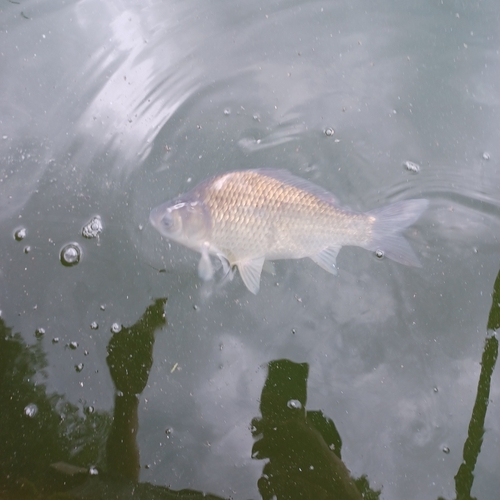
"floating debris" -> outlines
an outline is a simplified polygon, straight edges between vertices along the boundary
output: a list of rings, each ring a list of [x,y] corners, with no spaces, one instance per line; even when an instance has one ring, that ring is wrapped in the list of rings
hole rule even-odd
[[[35,337],[38,339],[42,339],[45,334],[45,329],[43,328],[37,328],[35,331]]]

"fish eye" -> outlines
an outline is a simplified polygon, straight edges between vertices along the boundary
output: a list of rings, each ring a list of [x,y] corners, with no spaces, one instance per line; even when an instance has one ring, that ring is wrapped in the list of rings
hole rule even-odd
[[[173,221],[171,216],[169,215],[167,215],[162,218],[162,222],[163,226],[167,229],[170,229],[173,225]]]

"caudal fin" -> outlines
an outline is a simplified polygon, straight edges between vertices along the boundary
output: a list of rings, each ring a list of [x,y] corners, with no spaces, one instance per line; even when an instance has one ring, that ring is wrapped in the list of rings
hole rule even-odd
[[[405,201],[397,202],[387,206],[370,211],[368,214],[376,219],[372,228],[373,234],[372,240],[365,248],[373,251],[378,250],[382,250],[385,256],[395,261],[408,266],[421,267],[420,261],[407,241],[400,233],[417,221],[428,206],[429,202],[425,199],[414,199]]]

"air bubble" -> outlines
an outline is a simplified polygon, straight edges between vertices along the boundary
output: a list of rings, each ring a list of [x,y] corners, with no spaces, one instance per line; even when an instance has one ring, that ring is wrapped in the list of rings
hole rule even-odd
[[[227,109],[224,109],[224,114],[225,116],[229,116],[231,114],[231,110],[229,108],[225,108]]]
[[[293,409],[302,409],[302,405],[300,401],[298,400],[292,399],[287,402],[287,404],[288,408]]]
[[[115,322],[115,323],[112,324],[111,328],[111,332],[114,333],[119,333],[121,331],[122,327],[120,324]]]
[[[25,246],[23,250],[25,254],[27,254],[31,251],[31,247],[29,246]]]
[[[433,389],[434,393],[438,393],[438,387],[434,386],[436,387],[433,387]]]
[[[54,344],[57,344],[59,342],[59,338],[58,337],[54,337],[52,340],[53,345]]]
[[[82,363],[78,363],[80,364],[75,365],[75,369],[77,373],[79,373],[83,370],[84,366],[84,364]]]
[[[94,321],[90,324],[90,328],[93,330],[97,330],[99,327],[98,323]]]
[[[326,136],[331,137],[329,136],[333,136],[335,132],[333,128],[329,127],[327,128],[326,128],[324,132]]]
[[[68,344],[70,349],[72,350],[76,350],[78,346],[78,342],[74,341],[73,341]]]
[[[22,228],[17,229],[14,234],[14,237],[16,241],[21,241],[26,237],[27,233],[27,232],[26,228],[22,227]]]
[[[449,454],[450,452],[450,448],[446,446],[445,445],[442,449],[442,450],[445,454]]]
[[[417,164],[417,163],[410,161],[405,161],[403,164],[404,168],[408,171],[414,173],[419,173],[420,171],[420,165]]]
[[[487,161],[490,160],[490,153],[486,152],[483,152],[482,157],[483,159]]]
[[[98,237],[102,231],[103,227],[101,219],[99,215],[97,215],[90,220],[82,229],[82,236],[89,239]]]
[[[97,475],[99,474],[98,470],[95,466],[91,466],[89,469],[89,475]]]
[[[79,263],[81,256],[81,250],[77,243],[69,243],[62,248],[60,254],[60,260],[63,265],[67,267],[73,266]]]
[[[89,406],[85,408],[85,413],[88,414],[93,414],[95,412],[95,408],[93,406]]]
[[[38,412],[38,408],[36,404],[32,403],[29,403],[24,409],[24,413],[26,417],[32,418],[36,416]]]
[[[379,249],[376,249],[374,253],[377,258],[379,259],[383,259],[385,255],[383,250]]]

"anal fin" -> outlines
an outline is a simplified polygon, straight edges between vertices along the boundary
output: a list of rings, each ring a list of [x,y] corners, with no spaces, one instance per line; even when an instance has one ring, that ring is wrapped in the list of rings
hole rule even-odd
[[[317,254],[310,257],[315,263],[328,272],[335,275],[337,274],[336,258],[341,247],[329,247],[325,249]]]
[[[203,247],[201,250],[201,257],[198,266],[198,273],[201,279],[205,281],[212,280],[214,273],[214,269],[211,261],[209,255],[207,248]]]

